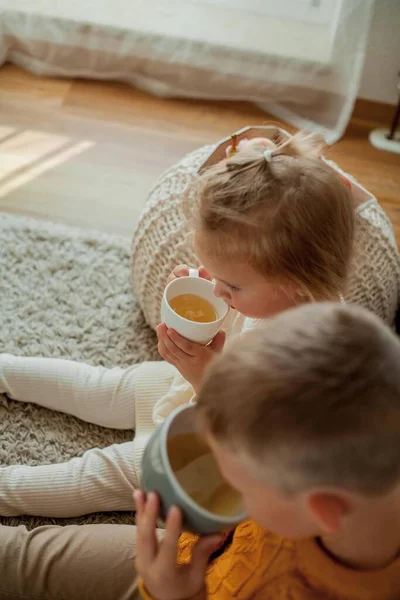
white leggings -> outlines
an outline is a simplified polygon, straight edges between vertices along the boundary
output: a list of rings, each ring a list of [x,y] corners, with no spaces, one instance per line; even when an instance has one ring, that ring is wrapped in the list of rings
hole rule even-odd
[[[139,486],[139,475],[134,467],[133,454],[133,442],[126,442],[103,449],[96,448],[88,450],[83,456],[64,463],[32,467],[20,466],[0,467],[0,515],[7,516],[26,514],[53,517],[71,517],[99,511],[133,510],[133,490]],[[97,367],[67,360],[17,357],[0,353],[0,392],[20,401],[34,403],[47,408],[73,415],[85,421],[106,427],[120,429],[135,429],[135,376],[142,365],[135,365],[126,369]]]

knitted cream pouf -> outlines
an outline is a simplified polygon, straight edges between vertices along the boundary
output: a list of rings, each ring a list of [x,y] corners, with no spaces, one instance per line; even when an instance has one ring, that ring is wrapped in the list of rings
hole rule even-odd
[[[132,268],[133,286],[138,301],[141,306],[148,324],[154,328],[159,324],[161,299],[169,275],[175,266],[182,263],[197,267],[198,261],[194,252],[190,231],[181,210],[185,191],[188,186],[198,175],[198,170],[207,158],[214,150],[215,146],[207,145],[191,153],[178,163],[165,172],[150,191],[148,199],[133,238],[132,249]]]
[[[198,262],[193,249],[191,234],[182,212],[182,207],[185,190],[198,174],[198,169],[217,146],[204,146],[190,154],[162,175],[150,192],[146,205],[133,238],[132,251],[132,271],[134,292],[143,311],[148,324],[154,328],[159,324],[161,299],[167,278],[175,266],[182,263],[197,267]],[[353,263],[347,292],[345,297],[346,301],[359,304],[367,308],[383,319],[388,325],[393,325],[397,306],[400,286],[400,263],[398,251],[390,222],[375,198],[365,191],[365,200],[356,210],[356,233]],[[354,178],[340,170],[335,163],[328,161],[331,166],[354,183]]]

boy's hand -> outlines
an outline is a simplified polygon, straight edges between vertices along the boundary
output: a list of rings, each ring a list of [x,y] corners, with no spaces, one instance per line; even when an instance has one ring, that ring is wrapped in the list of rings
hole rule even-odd
[[[136,515],[137,529],[137,544],[136,569],[143,581],[147,591],[154,600],[182,600],[197,597],[205,597],[205,575],[209,557],[213,550],[220,541],[222,536],[209,536],[200,538],[194,547],[191,564],[178,566],[177,561],[178,541],[181,533],[182,515],[178,507],[172,507],[168,513],[163,540],[159,542],[156,535],[156,525],[159,514],[159,500],[157,494],[151,492],[146,500],[144,492],[138,491],[135,496],[137,511]]]
[[[177,368],[183,376],[192,386],[196,394],[202,381],[205,369],[217,354],[222,351],[225,341],[225,332],[219,331],[209,346],[203,346],[199,344],[188,341],[172,329],[168,329],[165,324],[160,324],[156,330],[158,338],[158,350],[163,359]]]
[[[175,279],[182,277],[189,276],[189,266],[185,264],[181,264],[174,268],[167,280],[167,284],[168,284]],[[211,276],[206,269],[201,265],[198,270],[199,272],[199,277],[206,279],[210,281],[212,280]]]

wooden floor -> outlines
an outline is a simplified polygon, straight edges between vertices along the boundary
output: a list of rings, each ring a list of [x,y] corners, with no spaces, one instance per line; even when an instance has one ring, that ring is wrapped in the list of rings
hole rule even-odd
[[[248,124],[262,124],[271,119],[264,112],[246,103],[213,102],[158,99],[122,84],[38,78],[10,65],[0,68],[0,210],[35,216],[97,229],[131,235],[148,190],[161,172],[189,152],[202,144],[212,142]],[[400,156],[376,150],[368,143],[368,133],[374,127],[388,123],[391,111],[361,102],[343,139],[326,153],[379,198],[395,223],[397,238],[400,242]]]

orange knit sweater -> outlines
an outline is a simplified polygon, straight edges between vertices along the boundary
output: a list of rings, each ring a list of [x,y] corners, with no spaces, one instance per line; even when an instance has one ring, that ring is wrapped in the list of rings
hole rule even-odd
[[[246,521],[236,528],[231,545],[209,565],[207,576],[208,600],[215,600],[400,600],[400,558],[384,569],[372,571],[357,571],[338,564],[325,553],[316,540],[289,541],[264,530],[252,521]],[[190,561],[192,549],[197,537],[185,532],[180,539],[178,562],[184,564]]]

